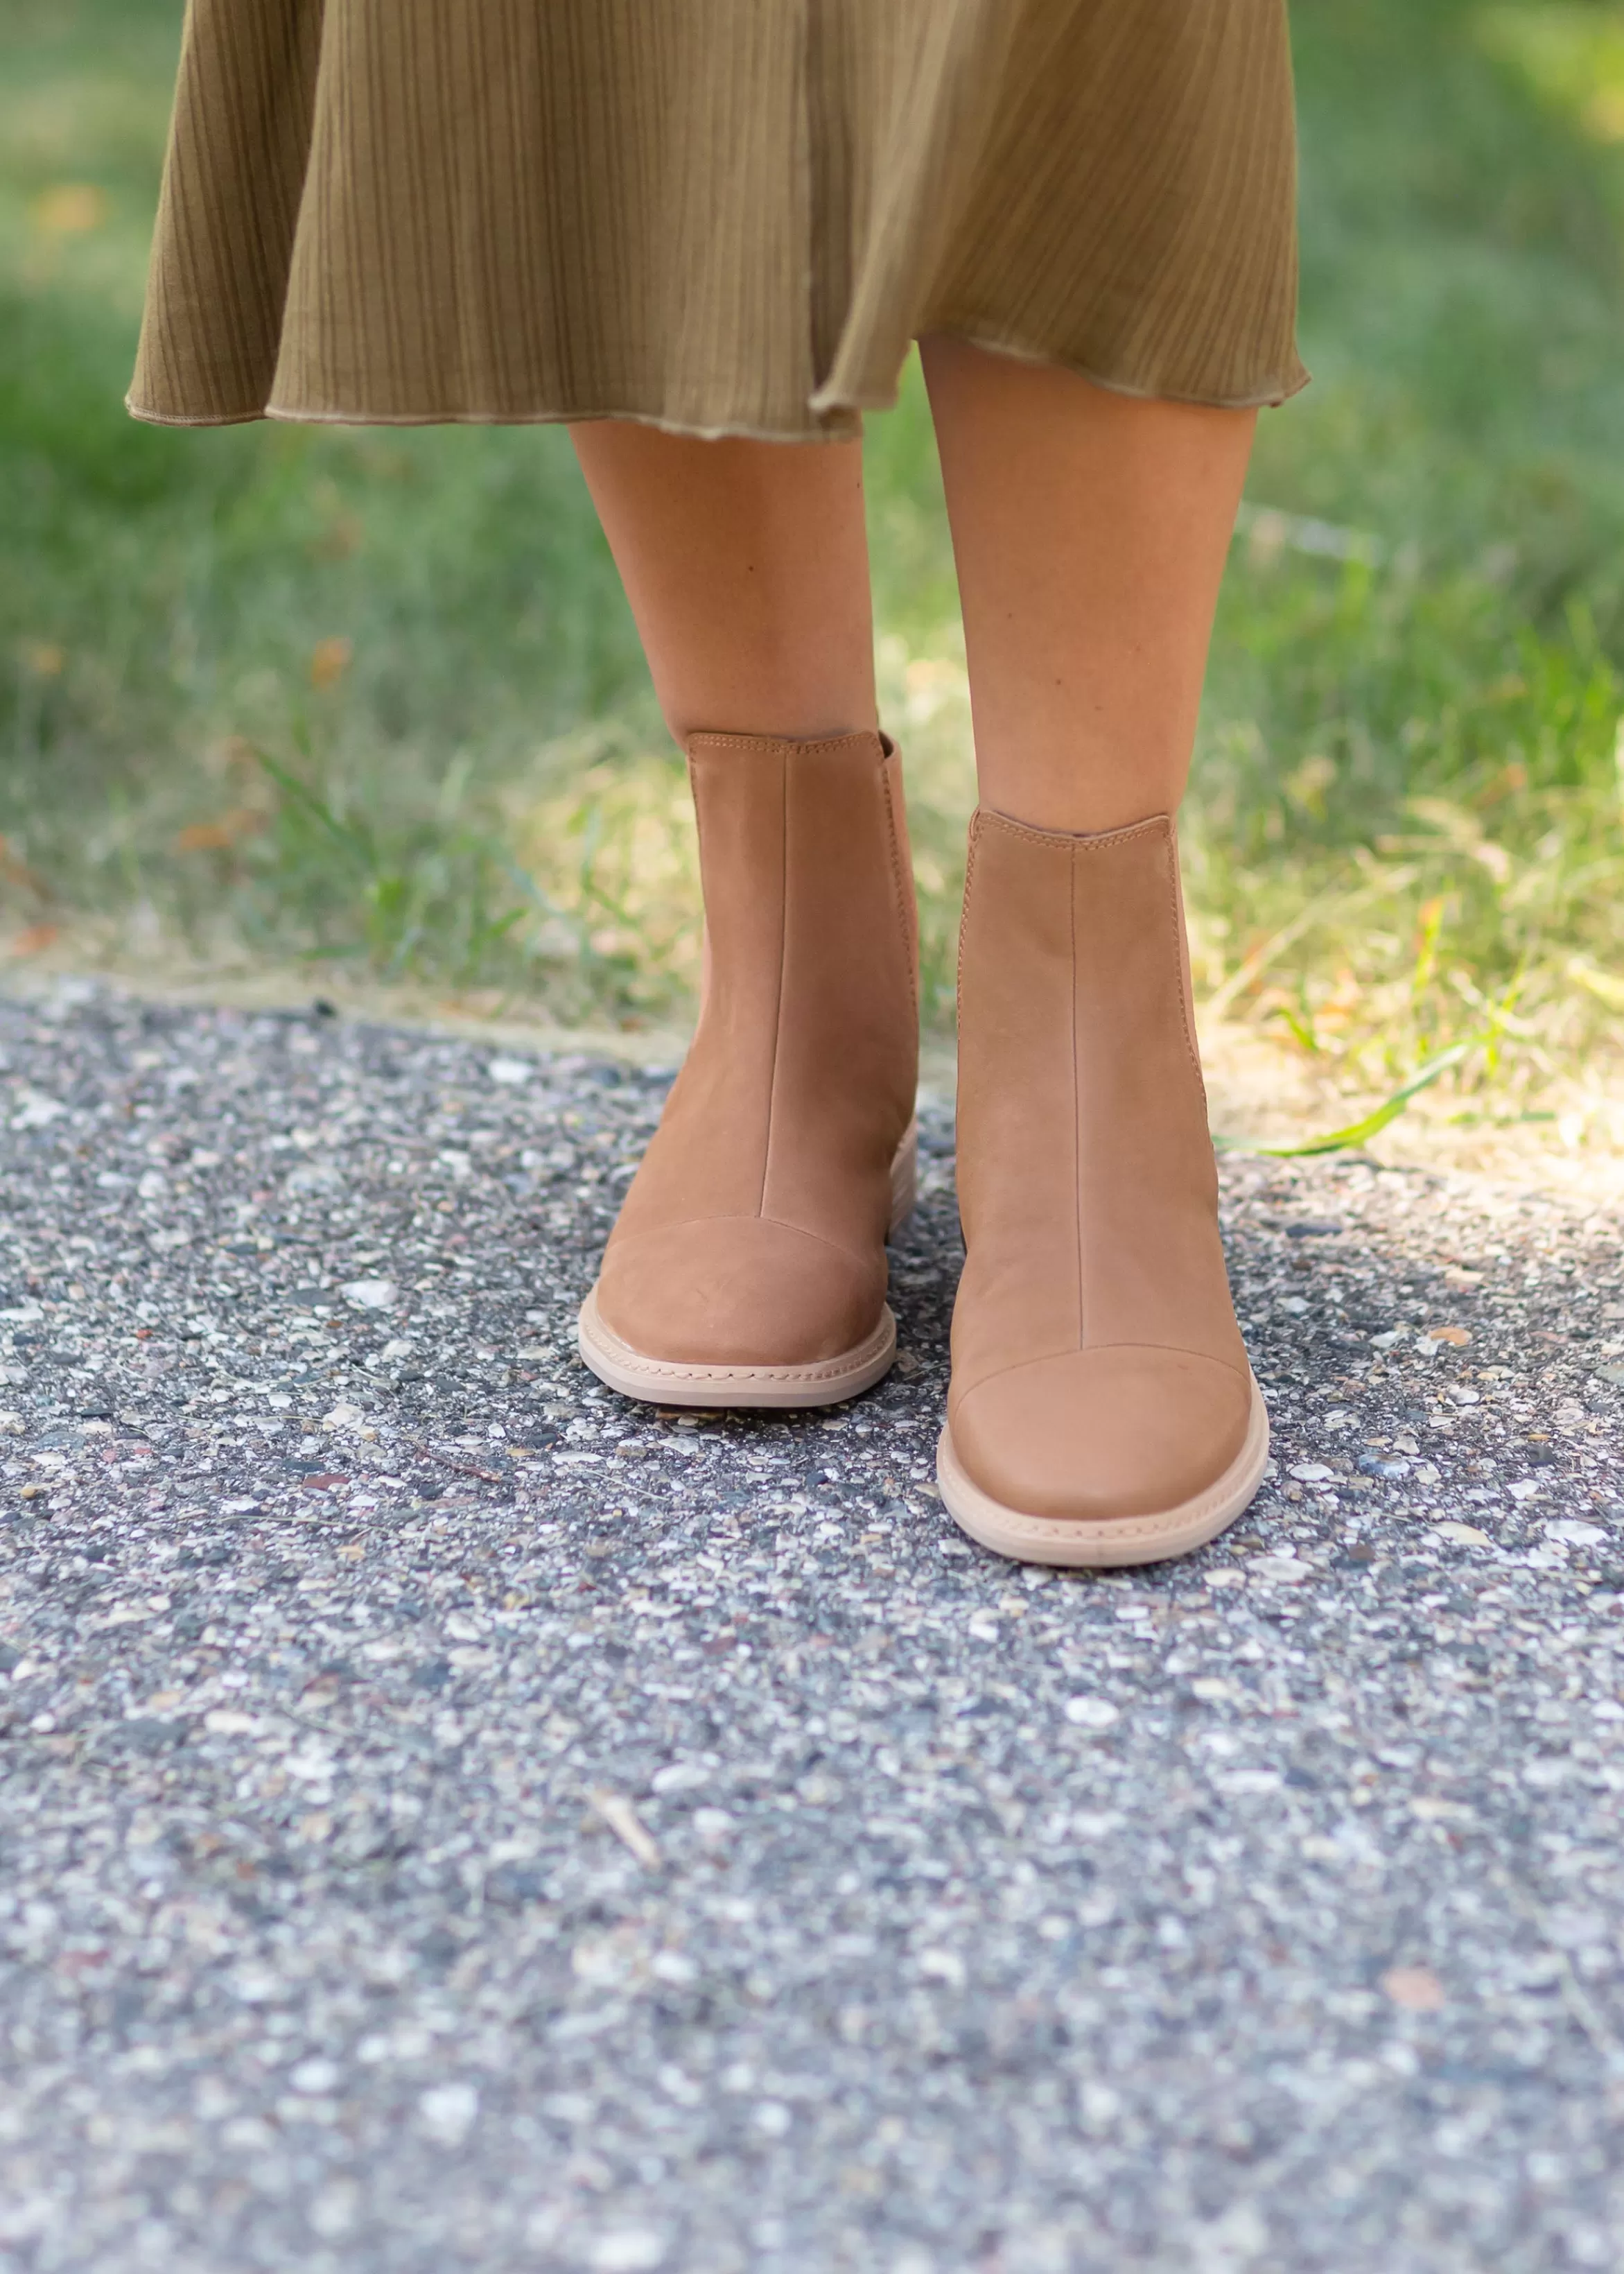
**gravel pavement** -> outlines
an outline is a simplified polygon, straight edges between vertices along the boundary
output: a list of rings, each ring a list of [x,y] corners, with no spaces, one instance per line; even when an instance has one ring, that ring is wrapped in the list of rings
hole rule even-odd
[[[1226,1221],[1241,1313],[1274,1419],[1277,1464],[1252,1511],[1208,1551],[1159,1570],[1060,1577],[1001,1565],[952,1532],[931,1487],[957,1248],[948,1114],[928,1112],[926,1202],[894,1256],[902,1358],[888,1384],[828,1417],[664,1417],[606,1393],[573,1356],[573,1314],[664,1086],[650,1072],[300,1015],[162,1009],[72,983],[0,1020],[0,2274],[429,2273],[1092,2274],[1126,2268],[1447,2274],[1624,2267],[1624,1274],[1619,1226],[1567,1203],[1353,1162],[1225,1161]]]

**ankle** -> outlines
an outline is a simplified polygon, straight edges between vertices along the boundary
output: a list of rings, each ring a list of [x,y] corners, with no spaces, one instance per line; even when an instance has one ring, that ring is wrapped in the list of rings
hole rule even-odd
[[[1047,837],[1079,842],[1119,835],[1127,831],[1160,824],[1177,832],[1177,811],[1174,808],[1125,809],[1106,820],[1091,815],[1085,822],[1073,815],[1063,819],[984,798],[978,810],[984,816]]]
[[[1021,825],[1049,833],[1078,837],[1104,835],[1154,817],[1177,818],[1182,798],[1182,781],[1163,767],[1098,769],[1083,764],[1074,769],[1004,768],[982,758],[979,768],[981,806]]]

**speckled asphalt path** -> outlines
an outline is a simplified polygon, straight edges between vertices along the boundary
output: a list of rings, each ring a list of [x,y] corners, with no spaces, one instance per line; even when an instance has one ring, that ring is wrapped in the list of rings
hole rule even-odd
[[[42,1005],[0,1005],[0,2269],[6,2274],[394,2274],[394,2270],[1044,2274],[1125,2268],[1522,2274],[1624,2266],[1623,1482],[1618,1466],[1624,1286],[1618,1227],[1558,1205],[1352,1163],[1226,1163],[1227,1224],[1242,1313],[1275,1421],[1277,1472],[1231,1536],[1180,1566],[1100,1579],[1012,1570],[951,1532],[929,1484],[957,1251],[945,1115],[929,1117],[928,1201],[895,1258],[903,1359],[882,1390],[831,1417],[668,1419],[613,1400],[573,1358],[572,1316],[662,1088],[650,1074],[309,1018],[154,1009],[70,986]]]

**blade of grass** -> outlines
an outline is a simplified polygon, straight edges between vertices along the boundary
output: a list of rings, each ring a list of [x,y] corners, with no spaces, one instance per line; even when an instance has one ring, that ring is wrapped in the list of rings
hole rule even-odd
[[[370,871],[374,862],[373,850],[364,836],[335,816],[328,804],[295,774],[263,751],[255,749],[253,757],[294,805],[316,822],[350,858]]]
[[[1291,1144],[1271,1144],[1214,1135],[1214,1149],[1282,1158],[1309,1156],[1358,1148],[1398,1118],[1413,1098],[1481,1046],[1486,1037],[1478,1035],[1447,1050],[1424,1064],[1410,1078],[1368,1116],[1342,1129]]]
[[[1613,1010],[1624,1010],[1624,980],[1598,968],[1583,957],[1574,956],[1567,962],[1566,974]]]

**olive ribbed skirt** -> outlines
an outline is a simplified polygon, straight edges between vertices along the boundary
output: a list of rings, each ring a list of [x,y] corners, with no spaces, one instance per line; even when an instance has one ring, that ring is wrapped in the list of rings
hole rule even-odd
[[[388,423],[641,418],[680,431],[799,440],[855,433],[862,408],[891,403],[910,339],[936,330],[1070,367],[1123,391],[1238,406],[1282,400],[1304,380],[1295,350],[1295,150],[1284,0],[191,0],[131,410],[151,421],[212,424],[256,418]]]

